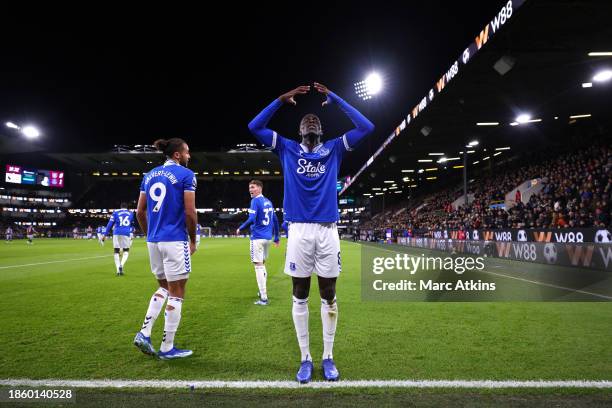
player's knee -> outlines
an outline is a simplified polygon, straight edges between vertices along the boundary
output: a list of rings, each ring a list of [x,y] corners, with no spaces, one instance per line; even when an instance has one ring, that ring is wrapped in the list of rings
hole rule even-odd
[[[298,288],[294,287],[293,292],[293,296],[299,299],[306,299],[309,295],[309,291],[305,288]]]
[[[120,252],[120,248],[114,248],[114,253],[119,254]]]
[[[328,303],[326,304],[331,304],[335,303],[336,294],[335,292],[335,288],[321,288],[320,291],[320,295],[321,299],[326,301]]]
[[[336,279],[334,278],[329,279],[325,278],[319,278],[319,290],[321,299],[323,299],[329,303],[327,304],[331,304],[335,301],[336,293]]]
[[[123,248],[124,253],[125,252],[129,252],[129,248]]]
[[[293,296],[299,299],[304,299],[308,298],[309,294],[310,284],[310,278],[297,278],[293,277]]]
[[[175,307],[169,304],[167,304],[166,307],[166,311],[171,311],[175,309]]]

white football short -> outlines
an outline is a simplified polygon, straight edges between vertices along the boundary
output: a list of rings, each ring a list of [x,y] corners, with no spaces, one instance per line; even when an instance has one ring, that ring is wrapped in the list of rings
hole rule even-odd
[[[188,241],[174,241],[170,242],[147,242],[152,273],[159,279],[164,279],[168,281],[175,281],[188,279],[191,269],[191,261]]]
[[[336,223],[303,223],[289,222],[288,239],[285,266],[284,272],[290,276],[303,278],[310,277],[312,273],[325,278],[331,278],[338,277],[341,270],[340,249],[340,242]]]
[[[268,258],[269,248],[271,244],[271,240],[261,239],[255,239],[250,241],[250,250],[251,262],[255,263],[259,263],[263,262]]]
[[[122,235],[115,235],[117,234],[113,235],[113,244],[114,248],[120,248],[129,249],[131,246],[131,241],[128,236]]]

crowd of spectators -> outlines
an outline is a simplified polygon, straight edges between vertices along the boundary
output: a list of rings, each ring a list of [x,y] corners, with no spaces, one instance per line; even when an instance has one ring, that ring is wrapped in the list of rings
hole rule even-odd
[[[501,166],[495,173],[473,181],[469,186],[468,195],[471,199],[468,205],[451,205],[459,198],[463,197],[463,190],[459,185],[395,207],[363,223],[361,229],[379,231],[394,230],[396,235],[406,231],[410,233],[446,229],[456,230],[467,229],[546,228],[607,228],[611,226],[612,214],[611,198],[612,190],[612,146],[597,144],[583,150],[565,154],[542,163],[523,166],[508,172]],[[536,179],[545,187],[525,201],[519,192],[509,201],[505,197],[523,182]]]

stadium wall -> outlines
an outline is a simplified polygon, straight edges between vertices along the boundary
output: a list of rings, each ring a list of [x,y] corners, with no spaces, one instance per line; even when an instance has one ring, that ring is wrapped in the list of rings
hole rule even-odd
[[[406,246],[455,253],[459,253],[535,263],[600,270],[612,273],[612,244],[578,243],[567,244],[546,242],[504,242],[482,241],[468,241],[448,239],[416,238],[398,237],[397,244]]]
[[[580,228],[576,229],[564,228],[562,229],[507,229],[485,230],[467,230],[463,231],[455,230],[436,230],[432,231],[428,234],[430,238],[439,239],[445,239],[477,241],[516,242],[573,243],[597,243],[599,244],[612,242],[612,234],[607,229],[587,228]]]

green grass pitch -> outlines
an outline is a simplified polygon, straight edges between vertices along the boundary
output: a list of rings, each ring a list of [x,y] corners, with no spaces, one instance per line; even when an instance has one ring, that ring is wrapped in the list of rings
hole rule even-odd
[[[195,350],[193,357],[177,361],[160,361],[142,354],[131,343],[139,329],[156,282],[151,274],[144,239],[135,239],[123,277],[115,276],[111,242],[102,247],[95,240],[39,239],[30,247],[22,240],[0,244],[0,303],[2,314],[0,378],[63,379],[137,379],[292,380],[299,363],[299,354],[291,316],[291,281],[283,272],[284,246],[271,249],[267,264],[270,305],[264,308],[253,305],[257,291],[253,268],[250,263],[248,239],[203,239],[200,249],[193,257],[193,269],[187,287],[181,323],[176,340],[178,346]],[[342,246],[343,271],[338,283],[339,320],[334,355],[343,379],[499,379],[612,380],[612,349],[610,339],[612,324],[612,304],[604,302],[503,302],[497,303],[365,302],[360,299],[360,245],[343,241]],[[322,352],[320,306],[317,284],[313,281],[310,299],[310,327],[311,349],[315,358],[315,380],[321,380],[317,362]],[[161,314],[153,331],[154,346],[158,349],[164,320]]]

